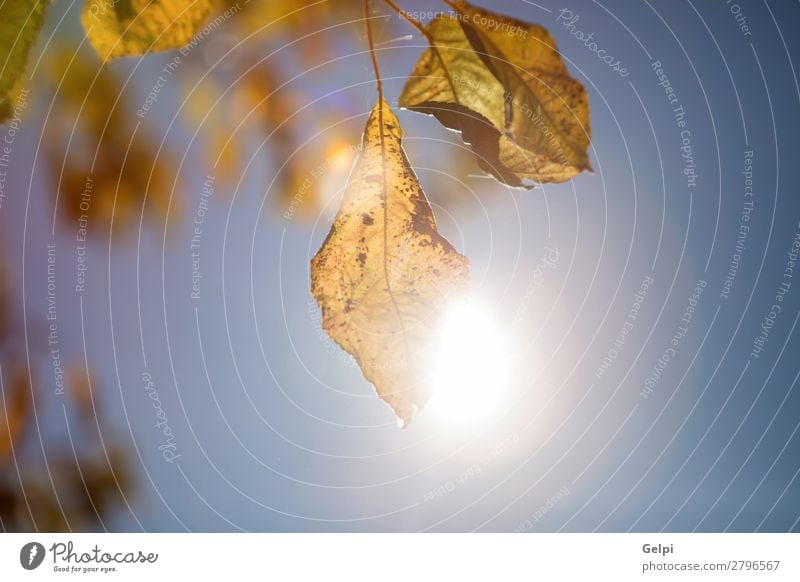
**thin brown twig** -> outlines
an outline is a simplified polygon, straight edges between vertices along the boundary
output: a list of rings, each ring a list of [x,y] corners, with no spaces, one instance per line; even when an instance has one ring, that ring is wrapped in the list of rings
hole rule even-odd
[[[426,38],[433,52],[439,61],[441,65],[456,102],[458,102],[458,94],[453,80],[451,76],[446,63],[433,37],[420,21],[414,18],[400,7],[392,0],[383,0],[384,3],[415,28]],[[448,0],[443,0],[449,5]]]
[[[363,4],[364,8],[364,14],[369,48],[375,76],[377,89],[379,100],[383,100],[382,80],[381,79],[378,62],[375,49],[371,25],[370,8],[370,0],[364,0]]]
[[[364,16],[366,23],[368,42],[375,75],[378,95],[378,121],[380,137],[380,143],[382,174],[382,181],[381,202],[383,210],[383,265],[384,283],[398,321],[405,348],[406,362],[410,368],[411,353],[408,346],[404,320],[393,292],[389,270],[389,208],[386,146],[385,142],[384,103],[381,78],[372,34],[370,12],[370,0],[363,0]],[[407,419],[403,418],[404,423],[407,423]]]

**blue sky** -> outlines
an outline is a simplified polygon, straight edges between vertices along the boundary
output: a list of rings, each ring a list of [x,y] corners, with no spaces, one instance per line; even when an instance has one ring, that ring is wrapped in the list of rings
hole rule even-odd
[[[136,480],[130,503],[106,526],[119,530],[392,531],[800,531],[800,398],[797,330],[800,271],[786,277],[793,242],[800,231],[800,203],[797,199],[800,95],[792,60],[798,58],[797,3],[572,2],[568,5],[497,0],[490,8],[549,28],[573,75],[584,83],[590,95],[593,173],[530,191],[510,190],[482,177],[451,174],[442,151],[463,147],[458,137],[419,113],[400,111],[408,155],[433,203],[441,231],[472,261],[473,294],[487,306],[511,345],[514,373],[497,412],[470,427],[450,424],[426,409],[403,431],[351,361],[325,339],[309,291],[308,261],[326,236],[343,176],[329,177],[332,202],[315,221],[287,220],[269,209],[277,160],[253,159],[235,192],[217,191],[209,200],[202,227],[200,300],[193,300],[190,238],[208,169],[187,127],[169,126],[179,100],[160,100],[153,114],[156,135],[186,157],[180,212],[171,213],[167,229],[150,221],[124,239],[92,241],[86,293],[72,293],[74,234],[65,228],[50,236],[52,185],[34,156],[40,121],[27,123],[15,149],[14,192],[1,211],[18,218],[3,223],[18,265],[25,251],[26,318],[45,314],[46,245],[54,240],[59,249],[59,315],[71,354],[82,356],[85,350],[103,390],[109,432],[135,450],[130,460]],[[376,97],[361,25],[348,25],[335,34],[338,62],[307,72],[290,47],[276,55],[318,103],[297,113],[313,124],[332,102],[348,104],[354,127],[362,126]],[[394,101],[425,42],[417,35],[384,46],[379,54],[387,98]],[[180,457],[167,463],[143,373],[151,377]],[[133,90],[143,99],[169,56],[155,56],[135,71]],[[600,60],[598,50],[625,65],[625,77]],[[58,426],[60,404],[54,395],[45,402]],[[427,10],[431,3],[407,2],[405,8]],[[752,197],[747,192],[744,171],[752,171]],[[678,100],[670,104],[665,78]],[[593,46],[575,33],[593,34]]]

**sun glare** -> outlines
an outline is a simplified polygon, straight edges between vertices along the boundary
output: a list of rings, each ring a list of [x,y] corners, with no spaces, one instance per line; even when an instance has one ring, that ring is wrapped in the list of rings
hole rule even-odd
[[[457,422],[466,422],[484,418],[494,411],[506,390],[509,379],[509,363],[508,347],[489,311],[473,299],[467,299],[451,305],[443,316],[431,369],[432,397],[427,407],[443,418]]]

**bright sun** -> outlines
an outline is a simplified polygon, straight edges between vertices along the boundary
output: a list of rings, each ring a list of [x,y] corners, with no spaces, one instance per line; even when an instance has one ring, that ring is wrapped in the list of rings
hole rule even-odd
[[[487,416],[495,409],[507,389],[510,365],[508,348],[489,311],[473,299],[464,299],[450,306],[443,315],[431,368],[432,396],[427,406],[439,416],[455,422],[473,421]]]

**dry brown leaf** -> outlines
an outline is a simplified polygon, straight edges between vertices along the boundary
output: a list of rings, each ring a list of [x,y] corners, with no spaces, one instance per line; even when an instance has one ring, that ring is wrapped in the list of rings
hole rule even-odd
[[[433,115],[445,126],[462,132],[463,139],[472,146],[481,168],[506,184],[519,187],[524,179],[540,182],[563,182],[590,168],[587,151],[590,139],[588,98],[582,85],[570,76],[549,33],[544,28],[474,7],[465,2],[453,2],[459,17],[439,15],[426,27],[433,46],[423,53],[406,83],[399,102],[402,107]]]
[[[428,399],[423,370],[431,333],[449,296],[466,292],[469,280],[468,260],[438,233],[431,208],[406,157],[401,144],[402,132],[397,118],[385,101],[381,99],[373,109],[365,129],[362,151],[346,188],[341,206],[326,240],[311,262],[311,291],[322,310],[324,329],[340,346],[357,360],[366,379],[374,385],[378,394],[405,425]]]

